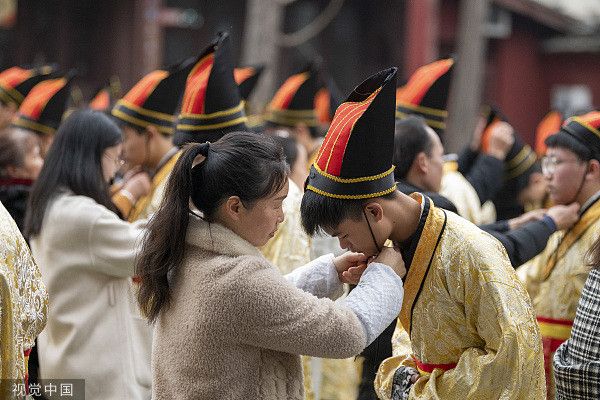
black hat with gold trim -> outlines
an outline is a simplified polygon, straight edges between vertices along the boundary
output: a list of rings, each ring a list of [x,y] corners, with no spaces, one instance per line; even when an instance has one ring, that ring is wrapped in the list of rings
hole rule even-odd
[[[383,196],[396,190],[392,161],[393,154],[395,94],[397,68],[389,68],[371,76],[357,87],[337,109],[329,129],[315,161],[311,167],[306,189],[327,197],[342,199],[365,199]]]
[[[517,132],[514,133],[514,142],[505,159],[505,180],[513,179],[528,173],[535,164],[537,160],[537,156],[531,146],[527,144]],[[492,129],[498,122],[502,121],[507,122],[507,118],[495,107],[487,106],[484,109],[483,114],[486,119],[486,125],[482,134],[481,146],[484,153],[489,147],[489,143]]]
[[[399,88],[396,92],[396,118],[402,119],[409,115],[418,115],[424,118],[426,123],[440,135],[446,130],[447,106],[450,86],[453,70],[454,60],[450,58],[436,61],[418,68],[405,85]]]
[[[600,160],[600,111],[592,111],[586,114],[569,118],[560,129],[557,134],[567,134],[574,138],[592,151],[592,157],[597,160]]]
[[[5,104],[13,103],[18,107],[21,105],[24,99],[33,88],[37,84],[44,80],[51,78],[55,71],[53,67],[47,66],[31,69],[24,69],[16,66],[0,72],[0,101]]]
[[[541,172],[541,166],[536,154],[531,147],[522,138],[516,131],[514,134],[514,142],[507,154],[504,161],[504,182],[499,183],[500,187],[493,200],[496,210],[498,220],[503,220],[513,218],[522,214],[524,210],[518,199],[519,193],[528,185],[531,174]],[[483,115],[486,120],[486,125],[482,134],[481,147],[484,152],[488,150],[491,137],[491,133],[497,123],[502,121],[508,122],[506,118],[496,107],[486,106],[483,111]]]
[[[116,77],[111,78],[109,82],[98,90],[96,92],[88,104],[88,108],[95,110],[104,112],[109,113],[117,99],[121,96],[121,87],[119,79],[115,76]]]
[[[289,77],[278,90],[271,101],[267,109],[265,120],[272,125],[276,125],[294,127],[299,124],[303,124],[309,127],[317,127],[319,124],[315,107],[315,98],[318,92],[323,86],[318,74],[316,65],[311,63],[300,72]]]
[[[343,99],[334,81],[331,77],[327,77],[324,85],[316,92],[314,103],[315,110],[318,122],[323,125],[329,125],[331,122],[337,108],[342,103]]]
[[[44,80],[33,87],[29,93],[24,99],[12,124],[14,126],[30,130],[38,134],[44,134],[53,135],[61,122],[65,113],[70,93],[71,82],[75,73],[71,73],[64,77]]]
[[[174,144],[180,146],[186,143],[215,142],[228,132],[246,129],[246,118],[242,101],[234,77],[229,35],[227,32],[219,33],[217,37],[204,52],[199,61],[188,76],[180,113],[177,123]]]
[[[564,122],[564,117],[559,111],[553,110],[546,114],[536,127],[535,138],[535,150],[538,156],[538,157],[542,157],[546,152],[547,146],[546,148],[545,140],[550,136],[558,132]]]
[[[256,85],[261,75],[264,70],[264,65],[257,65],[253,66],[238,67],[234,68],[234,77],[235,81],[239,88],[240,95],[242,100],[247,101]]]
[[[174,133],[175,114],[183,91],[188,74],[199,58],[194,57],[167,68],[153,71],[144,76],[122,99],[118,100],[110,113],[120,121],[131,125],[139,129],[143,129],[152,124],[161,133],[170,134]]]

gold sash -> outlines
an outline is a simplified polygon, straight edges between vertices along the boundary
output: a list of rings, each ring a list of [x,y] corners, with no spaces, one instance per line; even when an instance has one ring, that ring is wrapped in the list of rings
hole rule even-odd
[[[563,258],[572,245],[576,243],[584,234],[600,217],[600,200],[596,200],[573,227],[566,232],[559,242],[558,246],[549,258],[543,270],[542,275],[543,280],[546,280],[552,272],[557,262]]]
[[[424,199],[430,203],[429,212],[411,264],[405,279],[404,288],[404,295],[402,307],[399,318],[401,324],[410,335],[413,309],[423,286],[426,277],[442,234],[446,224],[446,215],[444,211],[434,207],[433,202],[428,198],[414,192],[411,197],[420,202]]]

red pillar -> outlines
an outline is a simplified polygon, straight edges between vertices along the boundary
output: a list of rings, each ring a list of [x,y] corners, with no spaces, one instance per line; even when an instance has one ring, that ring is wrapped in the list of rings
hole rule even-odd
[[[440,12],[439,0],[406,0],[406,19],[405,23],[406,27],[405,38],[407,42],[405,49],[405,54],[404,75],[407,79],[416,69],[424,64],[434,61],[438,57]]]

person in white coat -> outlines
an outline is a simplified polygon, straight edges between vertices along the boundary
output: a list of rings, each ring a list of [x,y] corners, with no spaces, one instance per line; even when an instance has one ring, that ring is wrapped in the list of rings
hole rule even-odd
[[[25,224],[25,232],[30,241],[32,252],[40,267],[43,280],[49,292],[49,307],[47,325],[38,338],[40,373],[42,379],[84,379],[86,399],[123,399],[134,400],[150,398],[150,387],[140,383],[138,378],[149,373],[147,363],[136,362],[136,350],[133,345],[134,321],[129,314],[129,277],[134,276],[134,260],[136,256],[136,243],[145,225],[144,221],[132,224],[120,219],[109,195],[109,184],[119,167],[122,142],[121,131],[109,117],[97,111],[86,110],[73,113],[59,128],[40,175],[31,192]],[[129,190],[134,194],[140,190]]]

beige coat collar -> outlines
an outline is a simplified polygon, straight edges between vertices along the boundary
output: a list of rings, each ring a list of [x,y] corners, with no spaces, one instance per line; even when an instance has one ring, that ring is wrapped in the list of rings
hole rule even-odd
[[[222,225],[217,223],[210,223],[200,218],[193,214],[190,214],[189,224],[186,239],[186,243],[200,248],[204,250],[220,254],[231,256],[252,255],[262,257],[262,255],[258,249],[235,233]]]

